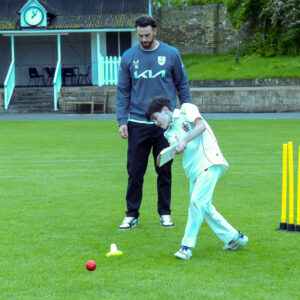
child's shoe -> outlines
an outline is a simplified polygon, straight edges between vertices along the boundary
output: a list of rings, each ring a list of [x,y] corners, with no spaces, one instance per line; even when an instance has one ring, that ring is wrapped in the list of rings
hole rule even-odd
[[[228,243],[223,247],[223,250],[230,250],[234,251],[240,248],[241,247],[245,246],[248,242],[248,237],[244,235],[239,231],[238,232],[234,238]]]
[[[175,257],[185,260],[191,259],[189,258],[192,256],[192,252],[191,248],[184,246],[182,246],[174,255]]]

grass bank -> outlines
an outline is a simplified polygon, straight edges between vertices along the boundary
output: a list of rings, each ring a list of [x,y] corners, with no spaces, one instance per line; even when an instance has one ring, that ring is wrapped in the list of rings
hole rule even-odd
[[[300,61],[299,57],[287,57],[289,56],[266,58],[255,56],[247,56],[239,58],[239,63],[235,63],[235,55],[202,55],[195,54],[191,55],[182,55],[182,59],[186,68],[189,80],[212,80],[235,79],[250,79],[273,78],[300,78]]]

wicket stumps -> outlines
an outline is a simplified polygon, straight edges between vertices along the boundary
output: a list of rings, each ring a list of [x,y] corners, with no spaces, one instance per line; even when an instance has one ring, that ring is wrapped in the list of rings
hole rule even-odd
[[[293,143],[288,141],[288,144],[283,144],[282,167],[282,192],[281,215],[281,219],[279,230],[296,231],[300,232],[300,147],[299,145],[298,158],[298,168],[297,195],[296,218],[296,224],[295,226],[294,207],[294,179],[293,156]],[[288,196],[288,202],[287,199],[287,190],[289,191]],[[288,220],[287,217],[287,205],[288,207]]]

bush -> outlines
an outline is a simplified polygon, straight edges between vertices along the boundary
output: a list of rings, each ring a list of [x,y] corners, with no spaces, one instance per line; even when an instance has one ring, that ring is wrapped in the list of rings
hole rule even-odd
[[[295,31],[289,30],[285,34],[281,34],[279,39],[278,46],[278,54],[281,55],[285,55],[296,56],[300,54],[300,50],[299,47],[300,43],[298,34]]]

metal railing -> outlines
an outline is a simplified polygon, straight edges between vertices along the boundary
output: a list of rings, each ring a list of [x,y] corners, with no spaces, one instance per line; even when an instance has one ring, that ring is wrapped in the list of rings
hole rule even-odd
[[[100,86],[105,85],[117,85],[118,79],[119,68],[121,60],[121,57],[107,57],[100,56],[99,67],[100,67],[100,71],[99,78],[100,78],[99,83]]]
[[[56,67],[55,73],[53,81],[53,85],[54,99],[54,110],[57,111],[59,94],[62,82],[61,71],[61,62],[62,61],[58,60]]]
[[[9,70],[4,83],[4,108],[5,110],[8,109],[9,104],[12,96],[15,85],[15,64],[13,59],[10,65]]]

